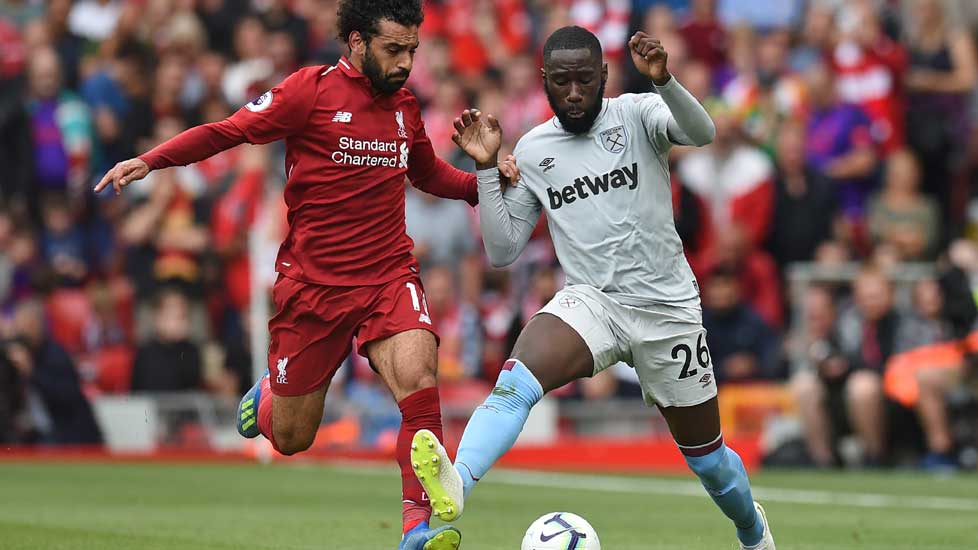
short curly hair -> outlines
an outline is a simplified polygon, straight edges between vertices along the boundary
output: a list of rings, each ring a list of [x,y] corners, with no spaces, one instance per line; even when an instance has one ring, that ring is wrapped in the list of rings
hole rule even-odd
[[[342,0],[337,11],[338,19],[337,25],[339,37],[343,42],[348,43],[351,32],[358,31],[368,42],[378,31],[377,27],[380,20],[387,19],[405,26],[420,26],[424,18],[421,0]]]

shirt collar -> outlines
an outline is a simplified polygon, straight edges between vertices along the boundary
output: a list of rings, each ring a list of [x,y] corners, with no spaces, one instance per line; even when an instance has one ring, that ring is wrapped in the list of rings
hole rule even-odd
[[[381,97],[382,95],[374,89],[370,79],[355,67],[350,61],[347,56],[342,56],[338,61],[336,67],[349,78],[362,86],[370,93],[373,98]]]

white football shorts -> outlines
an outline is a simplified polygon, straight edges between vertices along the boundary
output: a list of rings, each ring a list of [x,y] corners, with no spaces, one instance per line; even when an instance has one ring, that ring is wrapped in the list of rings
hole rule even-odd
[[[686,407],[701,404],[716,396],[717,389],[706,339],[706,332],[702,325],[702,311],[697,298],[681,304],[660,304],[638,307],[621,304],[596,288],[586,285],[572,285],[562,289],[538,313],[554,314],[580,334],[592,353],[595,375],[617,362],[624,362],[636,370],[646,403],[650,406],[657,404],[663,407]]]

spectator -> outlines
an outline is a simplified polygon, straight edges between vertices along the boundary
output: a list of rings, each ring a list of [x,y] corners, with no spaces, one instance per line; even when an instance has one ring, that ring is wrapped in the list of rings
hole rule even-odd
[[[805,294],[802,310],[804,314],[803,330],[788,342],[788,351],[792,372],[790,387],[798,407],[809,457],[817,467],[829,467],[836,463],[831,426],[825,373],[831,373],[840,369],[846,360],[840,356],[837,340],[834,333],[837,312],[831,292],[825,287],[810,287]]]
[[[781,127],[778,137],[777,157],[778,173],[773,223],[769,241],[769,249],[782,270],[788,263],[813,260],[818,246],[832,238],[832,226],[837,210],[836,195],[832,183],[809,168],[805,162],[805,132],[802,124],[787,122]]]
[[[276,41],[283,37],[289,40],[290,48],[294,55],[300,52],[304,52],[309,43],[309,31],[307,21],[295,13],[289,6],[290,2],[286,0],[270,0],[262,4],[263,10],[260,16],[266,29],[273,33],[273,37]],[[298,67],[293,67],[285,77]],[[298,60],[292,59],[293,63]]]
[[[761,151],[743,141],[740,137],[734,113],[727,107],[716,105],[711,109],[716,127],[716,137],[711,145],[697,149],[682,157],[677,167],[678,178],[698,197],[704,206],[705,214],[702,227],[697,238],[697,247],[712,257],[719,235],[734,225],[740,225],[745,229],[751,248],[762,244],[767,237],[771,222],[774,196],[773,171],[771,163]],[[709,266],[709,261],[696,260]]]
[[[799,32],[798,42],[792,50],[789,57],[789,66],[798,74],[805,74],[811,66],[822,62],[826,51],[830,49],[830,42],[834,29],[834,17],[833,8],[829,2],[808,2],[805,16]]]
[[[706,280],[710,279],[708,274],[719,269],[736,274],[739,285],[739,297],[772,328],[779,329],[783,326],[784,316],[784,306],[781,294],[781,285],[776,264],[768,253],[762,249],[751,246],[747,239],[747,233],[743,228],[735,224],[726,231],[718,235],[713,262],[707,271]]]
[[[707,331],[707,340],[711,355],[717,383],[760,380],[778,377],[778,336],[770,326],[741,299],[737,274],[722,268],[711,273],[704,293],[703,324]]]
[[[150,87],[148,83],[147,57],[138,45],[127,43],[116,51],[115,55],[107,65],[96,70],[81,85],[82,94],[93,113],[96,137],[100,144],[99,153],[95,163],[95,172],[101,175],[118,161],[129,157],[145,145],[145,139],[151,134],[155,117],[150,99]]]
[[[69,89],[76,90],[79,83],[79,71],[84,44],[82,38],[76,34],[69,28],[68,19],[72,4],[71,0],[50,0],[47,4],[47,9],[45,18],[46,28],[50,36],[51,45],[56,51],[61,62],[64,85]]]
[[[74,363],[66,351],[44,334],[44,313],[40,302],[28,300],[18,305],[14,313],[14,339],[6,343],[4,350],[7,360],[14,368],[25,385],[27,403],[32,425],[42,443],[61,444],[101,444],[102,437],[90,405],[81,390],[80,379]]]
[[[866,199],[874,184],[874,176],[877,164],[877,155],[871,129],[872,122],[863,110],[855,105],[842,103],[836,93],[832,74],[824,65],[814,65],[806,75],[811,101],[811,111],[806,132],[806,162],[818,175],[828,179],[835,188],[842,214],[853,224],[859,225],[864,212]]]
[[[680,28],[680,32],[685,40],[691,59],[700,60],[716,70],[726,59],[726,34],[724,29],[716,18],[716,9],[715,0],[691,0],[689,12],[689,18]]]
[[[424,271],[425,291],[421,308],[429,313],[440,339],[438,354],[439,376],[445,380],[456,380],[478,376],[481,364],[482,348],[481,323],[478,310],[471,304],[458,299],[459,294],[452,269],[446,266],[433,266]]]
[[[922,467],[929,469],[949,469],[957,466],[954,437],[949,419],[948,398],[961,387],[969,354],[974,352],[973,337],[960,338],[973,324],[976,310],[964,272],[951,269],[942,275],[941,280],[923,279],[914,286],[913,299],[913,313],[907,317],[898,336],[899,352],[888,361],[884,382],[887,395],[902,405],[916,409],[928,452],[922,461]],[[955,309],[960,310],[962,323],[955,322],[959,317]]]
[[[162,290],[156,298],[154,305],[154,318],[155,333],[149,341],[138,347],[132,371],[131,390],[135,392],[165,392],[198,390],[203,388],[203,377],[200,351],[190,339],[190,306],[187,296],[179,291],[172,288]]]
[[[903,147],[905,141],[904,100],[902,92],[902,79],[906,70],[907,58],[905,48],[885,35],[875,3],[871,0],[857,0],[845,4],[838,14],[837,23],[841,37],[831,50],[830,63],[836,75],[836,90],[841,101],[860,106],[868,115],[871,121],[871,136],[887,153]]]
[[[89,273],[83,228],[76,223],[66,196],[56,194],[47,196],[42,205],[43,229],[41,237],[41,249],[42,257],[57,277],[60,284],[70,286],[79,286]]]
[[[431,195],[410,188],[406,197],[405,213],[408,233],[415,242],[414,253],[423,266],[430,265],[458,265],[476,251],[477,243],[467,209],[463,203],[441,200]]]
[[[32,193],[28,193],[27,197],[36,197],[45,191],[71,191],[77,194],[89,179],[89,162],[93,146],[91,120],[88,108],[74,93],[64,88],[61,79],[61,64],[54,49],[46,48],[32,54],[29,65],[30,87],[27,108],[32,138],[34,183]]]
[[[787,68],[790,36],[786,31],[772,31],[758,39],[756,50],[756,65],[751,72],[739,74],[723,88],[722,98],[744,119],[744,129],[754,142],[765,148],[771,148],[777,136],[777,131],[783,118],[791,116],[797,117],[802,114],[805,100],[803,80]]]
[[[822,381],[828,386],[830,411],[841,407],[847,411],[849,423],[862,444],[866,464],[879,464],[884,457],[886,426],[881,380],[883,366],[896,349],[896,338],[903,317],[894,309],[892,284],[883,273],[872,268],[864,268],[853,282],[853,305],[841,314],[837,326],[840,356],[837,360],[827,362],[821,372]]]
[[[268,81],[273,75],[275,68],[269,56],[266,46],[266,32],[260,20],[249,16],[240,20],[235,29],[234,36],[234,49],[238,61],[228,66],[224,74],[222,86],[224,96],[232,106],[240,107],[269,88]]]
[[[923,167],[923,189],[938,198],[943,212],[948,213],[952,194],[951,187],[952,177],[966,145],[962,136],[968,135],[970,120],[967,114],[968,104],[978,79],[978,61],[976,61],[975,42],[959,20],[944,12],[944,3],[939,0],[914,0],[909,2],[912,8],[907,19],[910,62],[905,81],[908,91],[907,127],[913,129],[908,134],[908,144],[920,157]]]
[[[912,152],[905,149],[892,153],[887,161],[884,188],[870,199],[868,213],[869,232],[874,244],[885,244],[891,246],[898,254],[900,259],[907,261],[933,260],[937,250],[940,213],[935,199],[919,194],[920,167]]]

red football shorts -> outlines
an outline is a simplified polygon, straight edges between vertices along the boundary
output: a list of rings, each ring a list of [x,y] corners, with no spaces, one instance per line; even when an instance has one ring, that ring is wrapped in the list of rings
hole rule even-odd
[[[311,393],[329,381],[351,351],[353,337],[357,338],[359,353],[365,356],[366,343],[413,329],[426,329],[434,334],[420,278],[417,274],[409,274],[384,284],[358,287],[328,286],[304,283],[280,274],[273,288],[273,300],[276,312],[269,322],[270,342],[268,362],[272,393],[283,396],[297,396]]]

